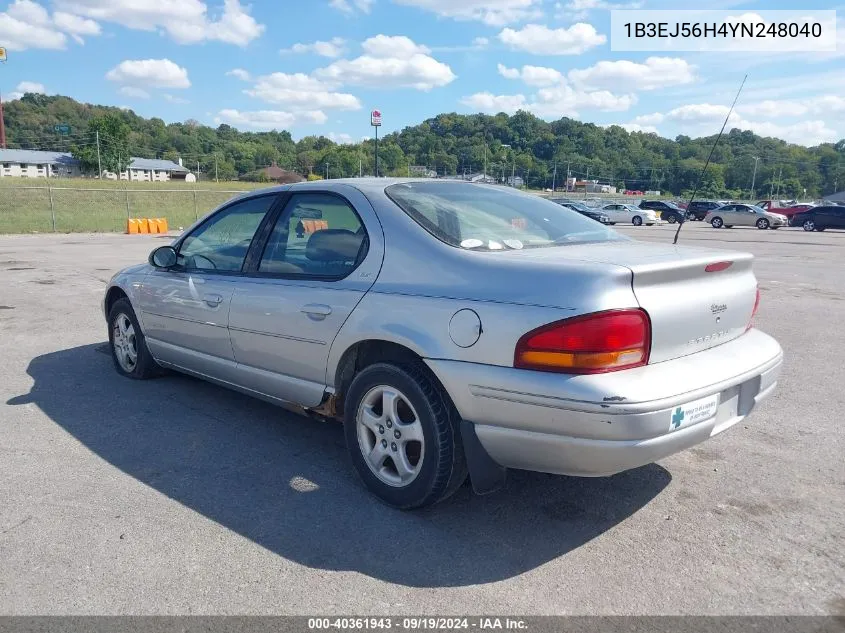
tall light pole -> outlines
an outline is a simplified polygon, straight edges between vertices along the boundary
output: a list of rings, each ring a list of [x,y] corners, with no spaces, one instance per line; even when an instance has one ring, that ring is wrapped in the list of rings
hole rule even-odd
[[[751,197],[753,201],[754,196],[755,184],[756,178],[757,164],[761,157],[753,156],[754,160],[754,168],[752,177],[751,192]]]

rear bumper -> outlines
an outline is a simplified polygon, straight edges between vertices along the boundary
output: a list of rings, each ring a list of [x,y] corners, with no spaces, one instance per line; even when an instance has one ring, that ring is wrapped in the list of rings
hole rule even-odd
[[[573,376],[435,359],[426,361],[450,394],[463,419],[472,422],[481,445],[495,462],[505,467],[581,476],[605,476],[644,465],[695,445],[727,429],[746,417],[752,409],[775,389],[782,363],[782,350],[775,340],[761,332],[753,329],[734,341],[682,358],[625,371],[601,375]],[[714,415],[708,419],[672,430],[672,417],[677,408],[708,397],[718,397]]]

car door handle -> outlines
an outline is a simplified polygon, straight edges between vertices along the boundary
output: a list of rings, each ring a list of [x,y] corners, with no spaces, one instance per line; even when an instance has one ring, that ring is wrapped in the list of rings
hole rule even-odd
[[[216,307],[222,302],[223,298],[221,295],[215,294],[207,294],[202,297],[204,302],[211,307]]]
[[[313,319],[320,320],[331,314],[332,310],[330,306],[323,304],[307,304],[301,308],[301,312]]]

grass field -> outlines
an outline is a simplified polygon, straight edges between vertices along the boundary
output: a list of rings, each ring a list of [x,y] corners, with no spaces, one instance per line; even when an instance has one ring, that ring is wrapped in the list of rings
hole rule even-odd
[[[0,233],[67,232],[119,232],[125,230],[127,218],[166,218],[170,227],[176,229],[190,224],[241,191],[256,189],[267,184],[234,182],[217,183],[213,182],[187,183],[182,182],[152,183],[80,179],[54,179],[47,183],[46,179],[0,178]]]
[[[0,234],[55,232],[125,232],[127,218],[166,218],[171,229],[186,227],[238,193],[268,186],[264,183],[203,181],[198,183],[174,182],[158,183],[84,179],[37,179],[0,177]],[[619,195],[604,195],[588,194],[595,197],[618,199]],[[568,194],[579,200],[585,194]],[[552,195],[546,192],[535,191],[541,195]],[[568,195],[558,192],[557,196]]]

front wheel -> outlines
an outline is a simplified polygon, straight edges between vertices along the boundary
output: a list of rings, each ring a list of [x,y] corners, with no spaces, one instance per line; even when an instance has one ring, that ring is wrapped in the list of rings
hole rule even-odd
[[[677,221],[676,217],[674,216],[670,216],[667,218],[667,222],[671,224],[675,224]]]
[[[447,393],[423,367],[377,363],[362,370],[353,380],[345,399],[344,418],[346,443],[354,467],[369,490],[387,504],[402,509],[411,509],[433,504],[451,495],[466,480],[467,470],[459,427],[459,417]]]
[[[814,222],[811,220],[805,220],[802,226],[804,231],[810,232],[814,231],[816,227],[815,226]]]
[[[131,304],[128,299],[123,298],[116,301],[109,312],[109,340],[113,362],[118,373],[124,376],[135,379],[147,379],[155,376],[162,371],[151,355]]]
[[[711,221],[711,225],[712,227],[717,229],[721,228],[724,224],[722,218],[718,217],[714,217]]]
[[[641,226],[643,222],[642,218],[639,216],[634,216],[632,220],[632,224],[635,226]]]
[[[760,218],[756,223],[757,228],[761,230],[769,229],[770,225],[769,221],[765,218]]]

